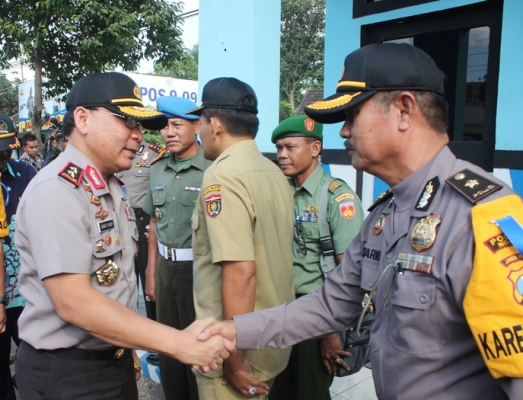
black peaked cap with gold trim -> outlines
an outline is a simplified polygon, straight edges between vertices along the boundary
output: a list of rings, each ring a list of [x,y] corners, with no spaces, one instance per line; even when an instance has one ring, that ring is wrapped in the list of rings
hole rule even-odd
[[[140,122],[145,129],[159,130],[167,125],[167,118],[163,113],[145,108],[138,85],[131,78],[124,74],[116,72],[107,72],[105,73],[96,73],[88,75],[81,79],[74,85],[69,94],[66,101],[66,109],[69,111],[81,106],[86,108],[95,107],[102,107],[121,115],[133,118]]]
[[[305,113],[314,120],[323,123],[334,123],[341,122],[346,119],[344,111],[361,103],[380,91],[408,90],[417,91],[430,91],[443,95],[444,85],[444,74],[437,66],[432,58],[421,49],[405,43],[383,43],[368,45],[356,50],[348,55],[345,60],[341,78],[336,89],[336,94],[308,105],[305,109]]]
[[[16,136],[16,132],[14,124],[9,116],[5,112],[0,112],[0,151],[12,150],[20,147],[20,143]]]

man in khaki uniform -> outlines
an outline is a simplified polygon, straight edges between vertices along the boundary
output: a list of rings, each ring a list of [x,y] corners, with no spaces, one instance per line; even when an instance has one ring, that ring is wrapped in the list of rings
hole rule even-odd
[[[192,218],[194,262],[194,289],[197,318],[210,317],[229,320],[235,315],[266,308],[291,301],[294,297],[292,270],[292,235],[293,201],[289,185],[280,170],[259,152],[254,141],[258,126],[256,97],[250,85],[233,78],[218,78],[210,81],[204,88],[201,107],[188,112],[192,115],[200,115],[201,128],[200,133],[205,157],[215,161],[204,174],[200,196]],[[208,374],[196,374],[200,400],[223,399],[265,398],[273,378],[287,366],[290,350],[265,349],[257,352],[239,351],[232,355],[223,368]],[[229,385],[221,384],[225,380]]]
[[[196,341],[196,331],[210,321],[198,321],[185,331],[179,331],[136,314],[137,287],[133,261],[136,250],[137,230],[126,189],[114,174],[129,168],[143,138],[142,129],[162,129],[168,121],[162,113],[144,108],[139,89],[135,82],[126,75],[114,72],[91,74],[77,81],[66,100],[67,113],[64,120],[64,133],[69,136],[69,144],[58,160],[47,167],[31,181],[20,201],[16,224],[17,234],[15,239],[21,260],[20,287],[27,301],[19,321],[21,343],[16,358],[16,376],[21,399],[137,399],[136,378],[141,367],[131,350],[137,348],[167,354],[189,364],[216,367],[227,356],[230,343],[219,341],[209,347]],[[42,212],[42,203],[47,208]]]
[[[167,149],[153,162],[150,181],[144,203],[144,209],[151,217],[149,244],[149,262],[147,268],[147,293],[150,298],[156,301],[158,322],[182,330],[195,321],[195,313],[193,297],[193,253],[191,247],[191,218],[199,193],[204,170],[212,163],[204,158],[202,148],[197,140],[200,124],[197,116],[185,115],[185,112],[195,108],[196,104],[185,98],[166,96],[157,100],[158,110],[168,116],[168,124],[160,132]],[[167,400],[198,400],[198,393],[195,377],[189,367],[170,357],[160,355],[159,362],[163,389]]]

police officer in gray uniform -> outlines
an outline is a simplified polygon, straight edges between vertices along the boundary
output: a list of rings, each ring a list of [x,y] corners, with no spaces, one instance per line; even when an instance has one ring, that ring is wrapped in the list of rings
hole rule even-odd
[[[456,158],[447,147],[447,105],[443,95],[444,74],[427,54],[410,44],[370,44],[346,56],[344,70],[335,95],[307,106],[306,113],[312,118],[323,123],[345,122],[340,132],[355,168],[376,175],[392,188],[375,202],[359,233],[345,252],[341,266],[334,271],[320,289],[287,305],[233,317],[235,321],[217,324],[200,335],[201,341],[213,333],[221,333],[232,339],[237,331],[237,348],[242,349],[290,346],[303,340],[354,326],[364,312],[374,312],[375,317],[369,342],[375,388],[378,399],[422,399],[455,400],[498,399],[506,394],[512,399],[522,399],[521,352],[513,345],[517,339],[521,345],[521,326],[507,321],[521,321],[521,306],[512,299],[512,283],[507,278],[507,266],[497,262],[490,263],[485,270],[504,284],[502,292],[490,290],[490,280],[476,280],[476,269],[481,266],[474,255],[492,245],[493,253],[503,246],[509,255],[515,252],[508,240],[499,245],[473,240],[482,229],[497,229],[490,220],[478,225],[476,210],[488,211],[501,201],[511,198],[521,211],[522,201],[511,189],[477,166]],[[490,340],[495,335],[488,327],[484,335],[471,334],[476,326],[472,316],[501,296],[506,296],[500,326],[497,343]],[[517,252],[504,260],[515,272],[522,262]],[[505,374],[492,367],[495,358],[503,358]],[[496,316],[491,314],[480,321],[487,327]],[[479,288],[481,295],[470,299],[468,292]]]
[[[142,208],[150,177],[150,170],[151,162],[158,156],[162,149],[162,147],[156,144],[150,144],[143,139],[141,143],[138,151],[133,161],[131,168],[115,175],[123,181],[128,192],[130,205],[135,214],[139,237],[138,242],[138,252],[135,259],[135,270],[137,278],[141,280],[142,290],[145,302],[146,316],[151,319],[156,320],[156,309],[155,302],[151,301],[145,292],[146,282],[145,272],[147,267],[148,255],[148,240],[145,234],[150,221],[150,216]]]
[[[136,380],[141,366],[132,350],[138,348],[164,353],[190,364],[215,368],[229,355],[224,346],[233,347],[227,342],[218,342],[204,348],[196,340],[196,333],[210,321],[198,321],[184,332],[168,327],[136,314],[137,292],[133,261],[136,250],[137,232],[126,189],[114,174],[129,168],[143,138],[142,127],[161,130],[168,121],[164,114],[144,108],[139,89],[135,82],[126,75],[112,72],[88,75],[75,84],[67,98],[64,131],[69,137],[69,144],[58,160],[47,167],[28,186],[19,204],[16,225],[16,243],[21,259],[20,288],[26,299],[26,306],[19,320],[21,344],[16,357],[16,376],[21,399],[138,399]]]

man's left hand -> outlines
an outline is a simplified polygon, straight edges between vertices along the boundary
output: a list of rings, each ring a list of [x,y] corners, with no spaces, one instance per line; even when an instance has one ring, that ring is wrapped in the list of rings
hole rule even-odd
[[[344,351],[341,347],[341,344],[337,332],[328,336],[321,338],[320,343],[322,358],[325,367],[328,373],[331,374],[336,375],[337,365],[339,365],[343,368],[350,370],[349,366],[344,362],[343,357],[350,356],[352,353]]]

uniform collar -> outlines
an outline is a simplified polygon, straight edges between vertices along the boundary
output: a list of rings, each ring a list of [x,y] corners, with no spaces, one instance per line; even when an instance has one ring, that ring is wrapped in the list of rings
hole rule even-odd
[[[16,160],[12,159],[10,159],[7,164],[3,171],[0,172],[3,174],[6,172],[7,172],[14,178],[16,178],[16,175],[11,165],[11,162],[17,162]]]
[[[303,190],[307,191],[312,196],[320,185],[324,172],[321,164],[319,164],[308,177],[300,188],[295,188],[294,182],[292,178],[290,179],[291,185],[295,192],[303,189]]]
[[[447,146],[444,146],[438,154],[431,160],[430,160],[401,183],[391,188],[394,196],[394,201],[398,209],[403,209],[406,207],[412,207],[412,216],[422,216],[430,214],[439,197],[448,176],[456,159],[454,155]],[[429,206],[423,210],[415,209],[422,195],[425,191],[428,183],[437,180],[439,183],[439,188],[429,195]]]
[[[240,152],[248,150],[258,150],[256,143],[253,139],[246,139],[248,140],[243,140],[234,144],[230,146],[226,149],[218,156],[214,162],[215,164],[228,157],[231,153],[236,152]]]
[[[204,172],[205,166],[205,159],[203,153],[203,148],[200,142],[198,149],[196,153],[192,158],[190,166],[187,168],[194,167]],[[169,157],[167,163],[165,167],[170,168],[176,171],[178,171],[176,160],[174,154],[169,153],[168,156]]]
[[[84,178],[89,184],[92,190],[92,192],[95,196],[99,196],[110,192],[109,191],[108,182],[105,182],[101,174],[94,165],[85,155],[75,148],[72,144],[68,144],[64,152],[65,157],[62,168],[64,168],[70,163],[72,163],[84,170]],[[88,171],[91,171],[94,170],[93,175],[98,177],[101,181],[104,187],[101,187],[92,180],[96,178],[88,176]],[[113,174],[109,174],[109,180],[116,179]]]

